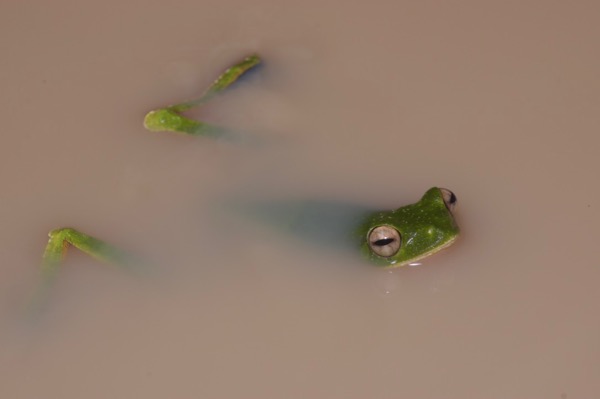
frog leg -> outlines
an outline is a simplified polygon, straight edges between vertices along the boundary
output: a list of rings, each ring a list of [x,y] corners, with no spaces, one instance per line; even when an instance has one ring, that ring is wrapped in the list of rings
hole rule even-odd
[[[145,128],[152,132],[164,131],[168,131],[184,133],[191,135],[218,136],[225,133],[225,129],[185,117],[181,113],[206,102],[227,88],[235,82],[245,73],[249,70],[258,65],[261,61],[259,55],[250,55],[232,66],[223,72],[199,98],[151,111],[145,116],[144,123]]]
[[[49,239],[43,255],[43,262],[42,267],[43,273],[46,278],[51,278],[55,276],[63,260],[70,245],[97,259],[107,263],[123,265],[127,263],[129,256],[125,253],[109,244],[72,228],[61,228],[50,231],[49,235]]]
[[[44,252],[42,260],[42,281],[30,300],[27,305],[27,312],[34,320],[46,309],[48,297],[53,284],[66,254],[69,246],[73,246],[96,259],[104,262],[121,266],[131,266],[138,262],[131,255],[124,252],[103,241],[83,233],[72,228],[61,228],[50,231],[49,235],[49,239]]]

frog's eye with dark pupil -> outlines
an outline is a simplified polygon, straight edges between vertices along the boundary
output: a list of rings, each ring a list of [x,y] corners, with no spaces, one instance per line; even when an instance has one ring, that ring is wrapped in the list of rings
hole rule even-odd
[[[444,202],[448,210],[451,212],[453,211],[457,203],[457,198],[455,194],[451,191],[447,189],[443,188],[440,188]]]
[[[374,227],[368,234],[368,243],[370,248],[377,256],[388,257],[395,255],[399,251],[401,244],[401,237],[399,233],[395,228],[385,225]]]

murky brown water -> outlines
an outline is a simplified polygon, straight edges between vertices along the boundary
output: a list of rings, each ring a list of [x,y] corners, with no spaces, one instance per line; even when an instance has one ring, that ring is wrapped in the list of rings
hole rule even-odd
[[[307,398],[597,398],[600,394],[600,295],[598,158],[600,114],[599,5],[591,2],[362,2],[306,2],[294,5],[265,0],[259,2],[187,1],[163,2],[6,2],[0,8],[2,129],[0,151],[1,206],[0,353],[0,397],[13,398]],[[354,253],[316,246],[251,220],[228,214],[219,205],[231,198],[323,199],[355,202],[384,209],[413,202],[434,184],[453,189],[459,198],[458,220],[465,234],[455,246],[421,265],[388,272],[363,263]],[[147,110],[196,96],[228,63],[256,51],[266,60],[265,67],[203,111],[204,119],[259,135],[261,143],[249,145],[146,132],[140,123]],[[40,318],[30,320],[23,309],[39,281],[38,264],[49,229],[71,225],[138,253],[155,266],[143,274],[132,274],[103,265],[73,250]]]

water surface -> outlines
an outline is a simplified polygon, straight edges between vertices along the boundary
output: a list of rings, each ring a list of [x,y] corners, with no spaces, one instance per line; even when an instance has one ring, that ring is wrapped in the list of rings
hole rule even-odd
[[[0,16],[2,39],[0,179],[3,183],[0,238],[0,397],[113,398],[215,397],[432,398],[496,397],[509,398],[591,398],[600,395],[598,255],[596,250],[600,212],[598,179],[599,71],[597,5],[582,0],[563,4],[532,1],[516,3],[447,2],[309,3],[185,1],[76,4],[66,1],[3,4]],[[464,234],[453,247],[426,260],[423,265],[388,271],[365,264],[356,254],[288,235],[268,224],[224,213],[219,204],[232,199],[344,202],[385,210],[415,201],[431,186],[449,187],[459,196],[457,218]],[[148,110],[194,97],[229,63],[253,51],[263,55],[265,67],[201,112],[206,120],[258,135],[263,146],[145,132],[140,122]],[[71,251],[43,315],[31,323],[23,309],[39,281],[38,265],[49,229],[71,225],[142,255],[156,266],[145,275],[128,274]]]

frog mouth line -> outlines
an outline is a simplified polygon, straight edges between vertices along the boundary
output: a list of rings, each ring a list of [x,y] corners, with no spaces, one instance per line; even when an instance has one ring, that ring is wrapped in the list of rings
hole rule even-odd
[[[411,264],[419,261],[441,251],[446,248],[450,246],[455,242],[458,237],[458,234],[450,239],[440,246],[435,248],[432,250],[408,261],[403,262],[399,263],[393,263],[388,266],[383,267],[385,268],[395,268]]]

